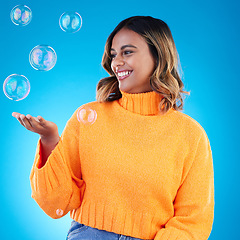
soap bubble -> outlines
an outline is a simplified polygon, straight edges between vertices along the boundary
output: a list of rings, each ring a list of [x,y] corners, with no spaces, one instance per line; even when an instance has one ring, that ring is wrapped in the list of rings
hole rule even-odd
[[[77,113],[77,117],[78,121],[84,123],[85,125],[89,125],[93,124],[96,120],[97,119],[97,115],[96,111],[90,108],[91,107],[84,106],[80,108]]]
[[[25,26],[29,24],[31,22],[32,18],[32,12],[30,8],[28,6],[24,5],[17,5],[11,10],[10,17],[12,21],[15,25]]]
[[[43,71],[47,71],[52,69],[55,65],[57,60],[57,56],[56,53],[53,48],[47,45],[38,45],[32,49],[29,56],[29,60],[32,67],[37,70]]]
[[[58,216],[62,216],[63,214],[63,210],[62,209],[58,209],[57,208],[56,213]]]
[[[82,25],[82,19],[80,15],[76,12],[66,12],[61,15],[59,20],[59,24],[62,30],[69,33],[74,33],[80,30],[80,29]]]
[[[19,101],[27,97],[30,91],[30,85],[29,81],[25,76],[16,74],[12,74],[5,79],[3,86],[3,90],[5,95],[10,99],[15,101]]]

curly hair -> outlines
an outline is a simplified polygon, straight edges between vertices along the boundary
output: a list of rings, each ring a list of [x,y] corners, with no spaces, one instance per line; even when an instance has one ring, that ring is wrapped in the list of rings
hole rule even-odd
[[[134,16],[121,21],[109,36],[106,42],[104,53],[102,59],[102,67],[108,72],[110,76],[100,80],[97,85],[97,93],[96,97],[98,102],[113,101],[122,98],[122,95],[118,86],[118,81],[111,67],[111,60],[112,62],[110,51],[114,36],[123,28],[131,30],[137,33],[144,38],[149,48],[152,55],[156,61],[156,67],[150,79],[150,83],[152,90],[161,95],[162,99],[159,105],[159,109],[162,113],[166,113],[170,108],[174,108],[176,110],[183,110],[183,94],[189,94],[189,92],[183,91],[184,85],[180,77],[180,70],[181,70],[179,58],[171,32],[168,26],[164,21],[148,16]]]

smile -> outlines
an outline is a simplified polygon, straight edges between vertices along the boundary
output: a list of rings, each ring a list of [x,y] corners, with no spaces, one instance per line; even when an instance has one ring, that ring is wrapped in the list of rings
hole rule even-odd
[[[120,71],[122,72],[117,72],[118,79],[121,80],[122,80],[128,77],[132,72],[133,71]]]

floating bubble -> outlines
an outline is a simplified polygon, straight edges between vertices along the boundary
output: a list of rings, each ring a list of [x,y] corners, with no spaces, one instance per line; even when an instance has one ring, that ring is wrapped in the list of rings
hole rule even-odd
[[[86,106],[84,106],[80,108],[77,113],[77,117],[78,121],[84,123],[85,125],[89,125],[93,124],[96,120],[97,119],[97,115],[96,111]]]
[[[16,74],[12,74],[5,79],[3,86],[3,90],[5,95],[10,99],[15,101],[19,101],[22,100],[27,97],[30,91],[30,85],[29,81],[25,76]]]
[[[32,12],[30,8],[28,6],[24,5],[17,5],[11,10],[10,17],[12,21],[15,25],[25,26],[29,24],[31,22],[32,18]]]
[[[56,53],[53,48],[47,45],[38,45],[32,49],[29,56],[29,60],[32,67],[37,70],[44,71],[48,71],[52,69],[55,65],[57,60],[57,56]]]
[[[63,210],[62,209],[58,209],[57,208],[56,213],[58,216],[62,216],[63,214]]]
[[[60,16],[59,23],[61,29],[66,32],[70,33],[74,33],[80,30],[80,29],[82,25],[82,19],[80,15],[76,12],[65,12]]]

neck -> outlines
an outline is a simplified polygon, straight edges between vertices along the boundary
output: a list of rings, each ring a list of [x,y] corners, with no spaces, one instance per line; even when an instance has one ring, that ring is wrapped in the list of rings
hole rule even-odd
[[[138,114],[145,115],[158,115],[160,111],[159,110],[159,104],[162,98],[162,96],[154,91],[142,93],[134,93],[134,94],[121,91],[122,95],[122,99],[119,99],[119,104],[125,109]]]

